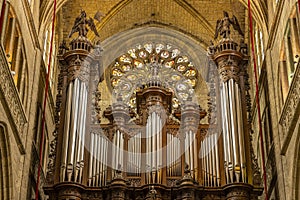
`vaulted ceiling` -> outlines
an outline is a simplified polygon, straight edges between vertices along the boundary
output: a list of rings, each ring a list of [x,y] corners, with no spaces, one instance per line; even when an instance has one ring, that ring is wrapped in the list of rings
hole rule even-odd
[[[79,14],[81,9],[85,10],[88,16],[93,17],[98,12],[103,15],[100,21],[95,21],[98,30],[100,34],[100,40],[102,41],[115,34],[140,27],[151,26],[178,31],[193,38],[201,44],[207,46],[214,35],[216,21],[223,17],[223,10],[229,11],[230,16],[235,15],[239,20],[240,25],[243,31],[248,22],[245,23],[245,17],[247,14],[247,4],[246,0],[217,0],[219,1],[206,0],[121,0],[57,0],[58,10],[58,16],[61,16],[64,26],[63,30],[65,39],[73,25],[75,19]],[[52,1],[44,0],[41,6],[42,8],[41,19],[42,25],[46,26],[50,22],[51,18],[53,5]],[[266,20],[264,17],[264,5],[260,0],[256,0],[252,5],[255,17],[260,24],[265,24]]]

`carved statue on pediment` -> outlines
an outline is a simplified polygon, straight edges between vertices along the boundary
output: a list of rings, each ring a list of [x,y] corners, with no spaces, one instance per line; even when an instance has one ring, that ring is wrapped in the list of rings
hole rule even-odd
[[[222,36],[222,38],[229,38],[230,36],[230,26],[232,25],[234,29],[238,31],[240,35],[244,36],[244,34],[241,29],[237,19],[235,15],[234,17],[234,14],[232,18],[230,18],[228,13],[225,11],[223,11],[224,15],[224,18],[217,20],[216,28],[215,31],[215,35],[214,39],[217,39],[218,35]]]
[[[87,26],[93,31],[95,35],[99,37],[99,36],[98,32],[94,23],[94,21],[91,17],[87,18],[86,12],[82,10],[80,16],[78,16],[75,20],[74,24],[71,31],[69,35],[69,38],[72,37],[73,34],[77,32],[79,33],[79,36],[87,37],[86,36],[89,30],[87,27]]]

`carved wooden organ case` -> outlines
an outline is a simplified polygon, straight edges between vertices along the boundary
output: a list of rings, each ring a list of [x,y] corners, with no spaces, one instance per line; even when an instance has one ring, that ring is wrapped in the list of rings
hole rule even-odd
[[[79,36],[70,43],[70,49],[62,46],[59,51],[60,68],[59,85],[56,105],[57,109],[55,139],[51,144],[50,161],[48,166],[47,183],[44,189],[51,199],[65,200],[70,199],[112,199],[116,200],[127,199],[228,199],[256,199],[261,193],[260,176],[251,143],[250,126],[247,119],[249,104],[246,49],[229,38],[223,39],[209,48],[209,55],[216,65],[208,66],[217,69],[211,71],[208,83],[210,87],[210,108],[205,112],[195,100],[194,91],[199,75],[197,70],[185,56],[181,56],[178,49],[172,49],[169,45],[155,44],[141,45],[121,56],[108,68],[108,77],[112,90],[112,105],[102,111],[99,105],[102,96],[97,87],[99,82],[103,81],[103,69],[101,65],[101,48],[99,44],[93,45],[85,36]],[[199,123],[208,114],[210,125]],[[100,123],[103,117],[108,119],[108,123]],[[213,110],[219,110],[220,116]]]

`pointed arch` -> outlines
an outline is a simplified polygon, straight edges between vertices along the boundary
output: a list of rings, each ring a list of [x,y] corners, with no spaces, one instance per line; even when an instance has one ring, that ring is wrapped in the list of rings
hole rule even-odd
[[[12,199],[12,190],[11,192],[12,186],[11,168],[10,155],[10,148],[7,136],[7,130],[6,125],[2,122],[0,120],[0,199]]]

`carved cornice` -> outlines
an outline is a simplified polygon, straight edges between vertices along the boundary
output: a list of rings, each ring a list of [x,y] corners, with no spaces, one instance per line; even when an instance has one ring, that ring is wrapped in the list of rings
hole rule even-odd
[[[282,154],[286,154],[285,153],[287,149],[293,133],[298,121],[300,113],[300,95],[299,97],[300,89],[300,62],[298,62],[298,64],[294,74],[294,77],[290,86],[288,95],[287,96],[281,115],[279,123],[282,126],[284,135],[284,142],[281,151]]]
[[[21,153],[25,153],[23,137],[24,128],[27,123],[27,120],[24,109],[23,107],[17,90],[12,77],[11,72],[8,65],[2,45],[1,44],[0,57],[0,90],[6,104],[6,110],[8,114],[12,119],[13,129],[15,129],[15,136]]]
[[[242,67],[243,67],[247,60],[247,45],[243,42],[242,41],[239,45],[230,39],[221,39],[217,45],[212,44],[208,48],[208,54],[216,64],[217,65],[220,78],[223,82],[225,82],[231,79],[238,83],[240,82],[240,72],[242,71]]]

